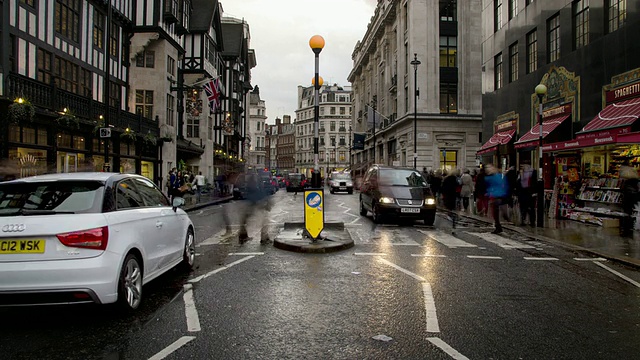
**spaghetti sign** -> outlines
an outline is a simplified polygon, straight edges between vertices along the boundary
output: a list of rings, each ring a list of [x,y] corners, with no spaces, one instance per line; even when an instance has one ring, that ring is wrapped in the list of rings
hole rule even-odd
[[[318,238],[324,227],[324,215],[323,192],[322,188],[317,190],[305,190],[304,195],[304,210],[305,228],[310,236],[315,240]]]

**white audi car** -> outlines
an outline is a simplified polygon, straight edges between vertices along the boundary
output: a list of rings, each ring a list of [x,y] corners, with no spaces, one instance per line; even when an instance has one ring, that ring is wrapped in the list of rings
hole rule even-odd
[[[177,265],[192,269],[195,259],[195,246],[194,227],[186,212],[179,208],[185,201],[177,197],[172,205],[162,192],[148,179],[139,175],[110,173],[70,173],[43,175],[0,183],[0,305],[27,305],[83,303],[90,302],[104,304],[118,302],[126,309],[135,310],[141,303],[144,285]]]

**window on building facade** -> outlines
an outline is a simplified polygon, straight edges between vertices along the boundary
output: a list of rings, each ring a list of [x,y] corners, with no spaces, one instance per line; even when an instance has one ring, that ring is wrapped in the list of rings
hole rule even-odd
[[[518,43],[516,42],[509,47],[509,82],[513,82],[517,80],[518,80]]]
[[[208,140],[212,140],[213,138],[214,119],[211,115],[210,117],[209,115],[207,125],[207,130]]]
[[[444,114],[451,113],[457,113],[457,83],[440,83],[440,113]]]
[[[335,121],[331,121],[330,124],[330,131],[335,131],[336,124]]]
[[[340,146],[345,146],[346,144],[345,136],[340,136],[339,143]]]
[[[457,151],[455,150],[449,150],[444,149],[440,150],[440,168],[448,171],[452,170],[457,169]]]
[[[82,1],[78,0],[56,0],[55,7],[55,29],[59,34],[75,42],[79,42],[80,15],[82,8]]]
[[[56,80],[57,86],[61,89],[75,93],[79,92],[78,91],[78,74],[79,70],[79,66],[70,61],[60,58],[56,56],[54,59],[54,73]]]
[[[578,49],[583,47],[589,44],[589,0],[577,0],[573,2],[574,31],[574,49]]]
[[[405,86],[404,91],[404,97],[405,113],[408,113],[409,111],[409,91],[408,86]]]
[[[345,125],[345,121],[340,121],[339,124],[339,131],[346,131]]]
[[[457,21],[457,0],[439,0],[439,7],[440,21],[450,22]]]
[[[340,115],[345,115],[346,113],[345,107],[340,107]]]
[[[167,94],[166,103],[167,101],[166,108],[166,124],[170,126],[174,126],[175,122],[174,121],[175,114],[174,107],[175,100],[174,98],[171,94]],[[164,133],[160,135],[164,136]]]
[[[526,35],[527,43],[527,73],[531,73],[537,70],[538,61],[537,60],[538,55],[537,46],[537,33],[535,29]]]
[[[409,23],[408,16],[408,5],[405,1],[405,3],[403,7],[403,14],[404,26],[404,30],[407,31],[408,29],[408,21]]]
[[[518,12],[518,1],[520,0],[509,0],[509,5],[508,12],[509,20],[513,19],[516,16]]]
[[[336,140],[335,136],[331,136],[330,139],[330,145],[333,147],[337,146],[336,145]]]
[[[502,21],[502,0],[494,0],[494,32],[499,30],[501,29],[503,24]]]
[[[187,137],[193,138],[197,138],[200,137],[200,119],[196,117],[192,117],[190,116],[188,117],[187,118]]]
[[[213,40],[209,37],[207,37],[205,41],[205,54],[206,58],[209,62],[210,63],[215,65],[216,63],[215,50],[215,46]]]
[[[92,78],[93,80],[92,72],[83,68],[79,68],[79,79],[78,94],[85,97],[92,97]]]
[[[534,0],[525,0],[525,5],[527,6],[534,2]]]
[[[494,90],[498,90],[498,89],[502,88],[503,84],[502,67],[503,64],[502,53],[500,53],[494,57]]]
[[[31,7],[35,7],[35,0],[20,0],[20,2],[27,5]]]
[[[457,36],[440,36],[440,68],[452,68],[457,67],[457,63],[456,59],[457,53]]]
[[[258,122],[256,123],[257,127],[256,130],[259,131],[260,131],[260,122]]]
[[[139,67],[154,68],[155,58],[155,51],[146,50],[141,53],[139,53],[136,57],[136,67]]]
[[[607,15],[608,23],[608,32],[610,33],[617,30],[625,24],[627,11],[626,10],[626,0],[607,0],[607,9],[606,9],[608,16]]]
[[[334,107],[330,107],[330,115],[335,115],[336,113],[336,108]]]
[[[104,47],[104,36],[105,20],[105,16],[99,11],[94,6],[93,17],[93,44],[96,48],[103,49]]]
[[[548,46],[549,62],[552,62],[558,60],[560,56],[560,22],[559,13],[548,20]]]
[[[175,76],[176,72],[176,64],[175,59],[168,55],[167,58],[167,73],[173,76]]]
[[[153,90],[136,90],[135,105],[136,114],[141,115],[149,119],[153,118]]]
[[[117,58],[118,54],[119,44],[119,27],[115,24],[113,23],[109,26],[111,26],[110,35],[110,41],[109,45],[110,51],[110,55]]]
[[[52,57],[53,59],[52,53],[39,48],[37,54],[37,80],[42,82],[46,84],[50,84],[53,75],[52,68]]]
[[[121,103],[121,85],[115,82],[110,82],[109,91],[109,105],[113,107],[120,108],[121,108],[122,104]]]

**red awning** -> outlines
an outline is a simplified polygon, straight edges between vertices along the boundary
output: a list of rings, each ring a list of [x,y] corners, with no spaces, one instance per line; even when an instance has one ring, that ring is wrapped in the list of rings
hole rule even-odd
[[[534,147],[539,144],[540,129],[540,125],[536,124],[515,143],[515,148],[519,148]],[[542,126],[542,137],[544,138],[560,125],[563,122],[570,117],[570,114],[566,114],[554,117],[544,120]]]
[[[608,105],[578,133],[598,131],[605,129],[615,128],[624,126],[628,126],[634,123],[640,115],[640,98],[631,99],[622,101]]]
[[[503,145],[509,143],[512,139],[515,133],[515,129],[511,129],[513,130],[509,130],[496,133],[481,147],[477,154],[484,154],[495,150],[499,145]]]

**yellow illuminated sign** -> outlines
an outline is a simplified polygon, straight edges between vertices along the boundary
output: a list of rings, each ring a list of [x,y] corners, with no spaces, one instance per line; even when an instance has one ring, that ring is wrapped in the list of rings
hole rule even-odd
[[[324,228],[324,213],[323,190],[305,190],[304,195],[304,210],[305,228],[312,238],[317,239]]]

